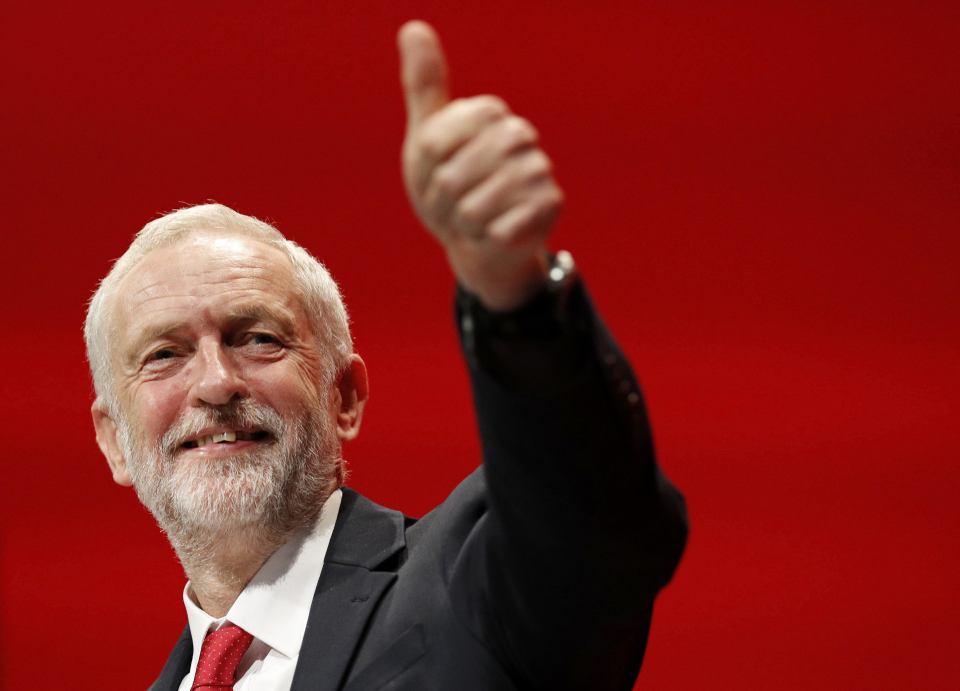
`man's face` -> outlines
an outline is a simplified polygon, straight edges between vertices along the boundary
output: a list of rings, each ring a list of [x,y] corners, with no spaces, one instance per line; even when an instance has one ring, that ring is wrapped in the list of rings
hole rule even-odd
[[[149,254],[121,281],[113,311],[116,335],[111,353],[120,418],[116,422],[124,467],[143,501],[168,532],[187,528],[211,529],[268,523],[281,530],[312,516],[289,515],[315,512],[335,482],[339,457],[334,389],[321,390],[326,362],[296,292],[292,266],[279,250],[240,235],[201,234]]]

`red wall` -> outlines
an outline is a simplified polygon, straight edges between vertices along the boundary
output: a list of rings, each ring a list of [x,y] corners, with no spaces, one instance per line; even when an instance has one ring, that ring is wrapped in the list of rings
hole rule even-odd
[[[9,280],[3,346],[2,625],[0,684],[6,689],[140,689],[153,678],[182,625],[181,573],[167,545],[131,492],[114,486],[93,441],[80,330],[85,299],[134,231],[160,211],[211,198],[270,219],[325,260],[342,284],[354,318],[358,347],[371,370],[373,395],[361,439],[347,450],[355,488],[414,514],[434,505],[478,460],[471,410],[450,316],[451,282],[436,246],[417,228],[402,191],[397,162],[403,119],[394,46],[395,28],[414,15],[434,21],[446,45],[457,95],[495,91],[538,125],[570,201],[556,243],[575,252],[597,302],[645,383],[662,463],[689,496],[692,539],[677,578],[660,600],[640,687],[654,689],[960,689],[957,648],[960,457],[958,406],[960,198],[960,11],[956,2],[634,2],[333,3],[7,3],[2,31],[3,264]]]

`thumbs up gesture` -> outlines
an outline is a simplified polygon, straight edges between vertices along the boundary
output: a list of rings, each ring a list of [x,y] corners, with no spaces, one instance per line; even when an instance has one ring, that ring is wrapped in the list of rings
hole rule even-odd
[[[398,34],[402,80],[407,112],[407,126],[403,149],[403,172],[407,191],[416,214],[442,245],[458,281],[491,310],[508,310],[519,306],[539,290],[545,282],[547,258],[546,240],[562,205],[563,195],[553,179],[550,160],[538,145],[538,133],[528,121],[511,113],[507,105],[495,95],[449,100],[446,62],[436,32],[422,21],[405,23]]]

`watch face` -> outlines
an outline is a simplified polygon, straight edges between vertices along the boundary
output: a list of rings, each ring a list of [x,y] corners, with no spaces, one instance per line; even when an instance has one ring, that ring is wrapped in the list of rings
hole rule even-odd
[[[567,284],[572,278],[575,272],[575,264],[572,256],[568,251],[560,250],[553,256],[548,276],[551,283],[558,287]]]

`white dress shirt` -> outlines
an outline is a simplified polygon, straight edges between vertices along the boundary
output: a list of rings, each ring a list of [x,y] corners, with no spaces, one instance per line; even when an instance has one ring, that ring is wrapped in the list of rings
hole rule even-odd
[[[193,653],[190,670],[179,686],[179,691],[189,691],[194,679],[202,643],[208,631],[216,630],[228,622],[241,627],[254,637],[238,668],[234,691],[288,691],[291,686],[315,590],[340,506],[342,493],[337,489],[325,503],[320,516],[311,531],[297,535],[272,554],[240,594],[224,617],[215,619],[202,610],[190,597],[190,582],[186,584],[183,595],[193,646]]]

